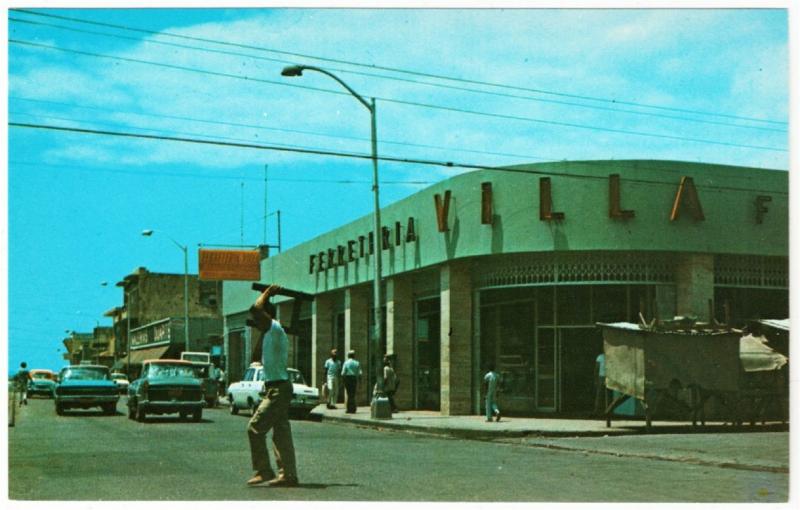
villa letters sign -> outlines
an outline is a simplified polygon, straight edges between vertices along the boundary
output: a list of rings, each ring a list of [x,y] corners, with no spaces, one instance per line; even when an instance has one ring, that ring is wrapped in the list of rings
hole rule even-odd
[[[234,280],[259,281],[261,277],[260,272],[260,264],[261,258],[259,250],[219,250],[199,249],[199,279],[204,280]]]
[[[374,254],[375,246],[373,231],[365,235],[360,235],[355,239],[347,240],[345,244],[336,246],[309,256],[309,274],[319,273],[332,268],[343,266],[358,259]],[[394,246],[399,246],[404,243],[408,243],[417,241],[417,236],[414,217],[409,217],[406,225],[405,234],[403,234],[401,222],[396,221],[393,229],[384,225],[381,229],[381,250],[387,250]]]

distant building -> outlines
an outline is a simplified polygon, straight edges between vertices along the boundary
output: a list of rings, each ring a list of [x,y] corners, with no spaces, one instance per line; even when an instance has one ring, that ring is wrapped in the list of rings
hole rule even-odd
[[[292,307],[301,305],[289,359],[317,387],[323,379],[323,363],[332,346],[344,353],[352,348],[372,375],[373,262],[376,252],[382,256],[382,306],[385,323],[379,353],[394,354],[401,387],[396,400],[405,409],[431,409],[446,415],[481,414],[481,376],[491,364],[503,375],[503,390],[499,398],[504,414],[579,413],[592,410],[595,359],[604,346],[596,323],[690,316],[741,325],[748,319],[788,318],[788,172],[783,171],[670,161],[577,161],[528,165],[477,171],[452,177],[382,209],[382,233],[374,240],[371,214],[262,261],[262,280],[316,295],[311,305],[278,297],[278,315],[284,326],[292,321]],[[253,334],[244,322],[255,295],[248,282],[224,282],[226,351],[232,379],[247,365]],[[372,383],[360,384],[360,399],[367,402]]]
[[[111,309],[104,314],[113,318],[116,337],[117,358],[113,368],[123,370],[130,364],[134,374],[145,359],[176,358],[185,350],[186,341],[184,331],[184,274],[153,273],[141,266],[116,284],[123,289],[123,306]],[[223,328],[221,283],[216,281],[200,281],[197,275],[189,274],[188,279],[189,323],[189,350],[211,352],[216,347],[221,350]]]
[[[99,364],[111,367],[114,361],[113,350],[113,328],[98,326],[93,329],[92,333],[83,333],[73,331],[62,341],[66,348],[63,358],[70,364],[79,364],[82,362],[89,362],[95,364]]]

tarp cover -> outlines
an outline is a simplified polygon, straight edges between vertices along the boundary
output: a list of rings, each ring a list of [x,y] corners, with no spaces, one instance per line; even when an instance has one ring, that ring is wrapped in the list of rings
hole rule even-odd
[[[787,357],[773,350],[767,343],[766,337],[762,336],[754,336],[751,334],[740,338],[740,356],[743,369],[747,372],[751,372],[775,370],[781,369],[788,361]]]
[[[682,388],[694,383],[705,389],[721,391],[737,391],[740,370],[739,349],[740,334],[732,332],[690,334],[678,332],[663,332],[643,330],[636,324],[600,324],[603,328],[604,347],[606,368],[606,383],[608,388],[644,400],[648,389],[666,390],[677,381]]]
[[[154,359],[160,359],[170,347],[170,345],[159,346],[136,350],[131,350],[130,355],[130,364],[135,365],[141,365],[145,360]]]

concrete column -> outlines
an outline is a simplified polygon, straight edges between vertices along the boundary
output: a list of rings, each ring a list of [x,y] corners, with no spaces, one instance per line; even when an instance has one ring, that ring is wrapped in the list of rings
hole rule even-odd
[[[333,296],[330,294],[321,294],[316,296],[312,304],[312,332],[311,349],[312,353],[311,368],[312,386],[319,388],[325,379],[324,372],[324,362],[329,357],[331,340],[333,333],[333,312],[332,314]]]
[[[356,353],[356,359],[362,364],[363,376],[359,383],[357,406],[369,405],[368,370],[367,346],[368,340],[368,325],[370,286],[359,286],[345,289],[345,353],[342,353],[342,361],[347,360],[347,352],[353,349]]]
[[[472,293],[469,264],[451,263],[443,266],[440,271],[441,322],[441,415],[456,415],[471,414],[472,410],[471,400],[472,352]]]
[[[397,405],[402,409],[410,409],[413,403],[413,296],[411,279],[406,277],[393,277],[386,280],[387,353],[395,356],[395,371],[401,383],[400,389],[395,397]]]
[[[695,316],[702,321],[709,321],[709,302],[714,296],[714,256],[709,254],[684,254],[679,256],[676,268],[676,314],[683,316]]]

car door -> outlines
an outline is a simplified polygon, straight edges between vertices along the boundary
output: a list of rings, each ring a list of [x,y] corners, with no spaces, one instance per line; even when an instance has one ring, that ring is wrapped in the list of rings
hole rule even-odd
[[[255,368],[248,368],[246,371],[241,381],[231,387],[231,392],[236,406],[242,408],[247,408],[247,396],[249,393],[249,384],[255,373]]]

